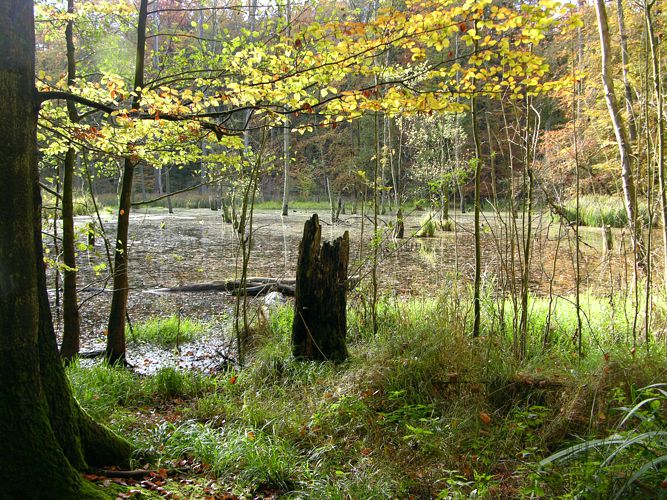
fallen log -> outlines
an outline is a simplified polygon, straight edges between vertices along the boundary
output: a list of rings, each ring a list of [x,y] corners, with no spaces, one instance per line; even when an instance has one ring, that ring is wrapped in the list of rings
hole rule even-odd
[[[167,293],[198,292],[219,291],[224,291],[229,292],[236,296],[244,293],[250,296],[256,296],[273,291],[277,291],[287,296],[294,296],[296,279],[291,278],[248,277],[245,281],[245,287],[240,280],[216,281],[192,284],[188,284],[172,287],[157,288],[143,291],[146,293],[152,293],[156,294]],[[358,276],[348,277],[347,289],[349,290],[355,287],[358,283],[360,279]]]
[[[239,287],[231,290],[231,294],[235,296],[241,295],[258,296],[272,291],[276,291],[288,296],[295,296],[295,287],[291,285],[284,285],[279,283],[269,284],[262,284],[256,285],[253,283],[248,283],[245,288]]]
[[[80,352],[77,355],[79,358],[92,359],[106,355],[105,354],[105,349],[99,349],[97,350]]]
[[[163,293],[186,292],[218,291],[229,291],[232,287],[229,286],[227,282],[215,281],[205,283],[189,284],[173,287],[157,288],[144,291],[147,293]]]
[[[225,291],[232,292],[242,287],[242,280],[229,280],[227,281],[216,281],[201,283],[189,284],[173,287],[169,287],[146,290],[147,293],[165,293],[188,292],[219,291]],[[294,285],[295,279],[263,278],[265,277],[252,277],[245,280],[245,288],[263,286],[285,286]]]

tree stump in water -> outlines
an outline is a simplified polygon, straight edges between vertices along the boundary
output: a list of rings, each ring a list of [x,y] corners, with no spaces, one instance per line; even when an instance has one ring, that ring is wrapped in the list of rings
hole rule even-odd
[[[399,208],[396,215],[396,224],[394,230],[394,237],[401,240],[404,236],[404,222],[402,210],[403,209]]]
[[[321,227],[316,213],[305,223],[303,238],[300,244],[296,276],[295,299],[295,308],[292,335],[292,344],[293,354],[297,359],[324,361],[343,361],[348,355],[346,344],[346,295],[349,252],[349,236],[347,231],[332,243],[326,242],[321,246]]]
[[[613,249],[613,240],[612,233],[610,225],[603,225],[602,228],[603,252],[603,256],[606,257],[610,256]]]

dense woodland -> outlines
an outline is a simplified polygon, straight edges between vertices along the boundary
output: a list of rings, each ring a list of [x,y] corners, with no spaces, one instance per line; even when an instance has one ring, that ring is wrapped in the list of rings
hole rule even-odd
[[[0,146],[5,166],[0,191],[0,435],[0,498],[663,498],[667,483],[667,192],[665,173],[665,11],[660,0],[579,1],[415,0],[359,2],[355,0],[0,0]]]

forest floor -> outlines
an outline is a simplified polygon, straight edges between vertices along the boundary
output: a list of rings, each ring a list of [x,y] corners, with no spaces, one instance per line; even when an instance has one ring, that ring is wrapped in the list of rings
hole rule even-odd
[[[646,498],[647,492],[657,497],[663,490],[665,473],[659,462],[634,480],[634,472],[665,454],[666,399],[659,387],[642,391],[643,387],[667,380],[664,346],[654,343],[650,349],[633,349],[619,338],[599,337],[602,319],[591,316],[592,325],[580,356],[570,335],[571,313],[560,315],[548,349],[533,341],[522,361],[514,355],[510,336],[489,331],[476,340],[466,335],[465,314],[455,294],[444,294],[437,299],[383,300],[379,309],[379,332],[373,336],[369,317],[357,308],[349,310],[349,360],[342,364],[298,362],[292,358],[289,344],[292,312],[289,306],[277,309],[267,321],[257,323],[248,342],[244,368],[227,365],[212,374],[164,367],[147,376],[126,369],[76,364],[68,369],[78,401],[96,418],[128,438],[136,448],[135,467],[147,470],[142,477],[119,479],[98,472],[85,476],[119,498],[230,498],[611,498],[622,490],[622,498]],[[579,452],[547,464],[540,461],[573,445],[582,447]],[[585,446],[586,440],[614,436],[608,443]],[[539,320],[530,329],[531,338],[539,339]],[[628,410],[651,398],[630,414]]]

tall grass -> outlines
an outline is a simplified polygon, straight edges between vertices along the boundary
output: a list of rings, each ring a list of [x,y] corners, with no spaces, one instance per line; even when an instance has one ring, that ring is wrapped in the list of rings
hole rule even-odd
[[[204,333],[208,328],[206,324],[177,315],[173,315],[165,318],[151,318],[144,322],[133,325],[132,331],[128,328],[126,333],[129,339],[134,342],[146,342],[166,347],[172,346],[177,344],[191,341]]]
[[[619,197],[596,195],[586,195],[579,198],[579,220],[580,224],[586,226],[599,227],[606,225],[619,228],[627,226],[628,221],[627,214],[623,200]],[[568,221],[572,222],[576,220],[576,199],[570,199],[563,206]],[[649,220],[647,208],[645,204],[640,204],[639,209],[639,216],[643,224],[648,224]]]
[[[667,458],[667,392],[667,383],[657,383],[632,391],[630,399],[616,390],[613,401],[620,406],[614,409],[623,417],[610,436],[582,441],[551,455],[540,462],[547,485],[555,492],[572,491],[583,497],[592,495],[618,499],[632,497],[663,498]]]
[[[144,456],[157,466],[170,466],[186,457],[202,464],[228,488],[239,495],[252,496],[267,489],[292,497],[329,498],[417,498],[541,496],[549,485],[530,472],[571,434],[595,435],[613,424],[614,391],[625,394],[633,384],[650,383],[665,376],[664,349],[655,344],[650,355],[642,348],[632,351],[621,300],[586,295],[582,301],[588,318],[584,360],[576,355],[575,320],[567,299],[555,302],[550,344],[543,350],[543,333],[548,304],[544,298],[531,298],[528,354],[522,360],[513,355],[511,328],[502,329],[498,320],[499,304],[487,298],[483,307],[487,327],[480,339],[469,337],[471,317],[466,292],[454,289],[436,298],[406,301],[383,297],[378,306],[379,333],[374,335],[370,316],[363,306],[350,308],[348,318],[350,359],[342,364],[299,362],[291,356],[290,336],[293,311],[288,306],[277,310],[254,334],[246,368],[238,372],[226,372],[210,378],[164,368],[157,376],[141,378],[118,369],[100,367],[85,369],[75,364],[69,371],[77,397],[92,414],[130,436]],[[162,405],[164,400],[178,402],[177,419],[171,404],[167,419],[144,419],[141,415],[154,414],[145,405]]]
[[[191,209],[210,208],[210,200],[209,195],[196,192],[184,192],[170,196],[172,207],[176,209]],[[323,210],[330,211],[330,206],[328,201],[303,200],[294,200],[289,203],[290,209],[304,210],[309,209]],[[113,193],[106,193],[97,195],[97,200],[100,205],[106,207],[116,207],[118,203],[117,196]],[[282,202],[278,201],[257,201],[255,204],[255,209],[270,210],[280,210],[282,207]],[[149,207],[158,208],[168,208],[168,202],[167,197],[153,202],[146,205]],[[134,201],[141,201],[141,195],[135,193]],[[158,197],[153,193],[147,195],[148,200]]]
[[[415,235],[417,237],[433,237],[437,229],[436,221],[433,214],[428,214],[421,218],[420,223],[420,228]]]
[[[209,195],[200,193],[194,191],[180,193],[170,196],[171,202],[173,208],[187,209],[210,208],[210,204]],[[117,207],[118,203],[118,199],[116,193],[100,193],[96,198],[99,204],[104,207]],[[169,202],[167,198],[163,198],[146,205],[146,206],[156,208],[168,208]],[[140,194],[134,193],[133,202],[139,202],[143,200]],[[148,193],[146,199],[148,200],[159,197],[154,193]]]

